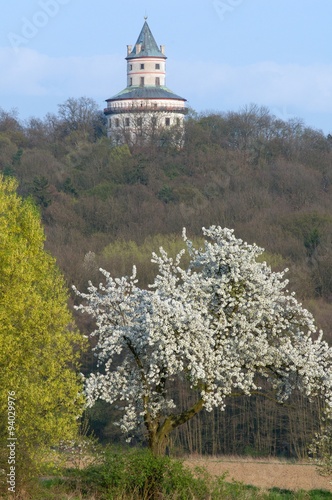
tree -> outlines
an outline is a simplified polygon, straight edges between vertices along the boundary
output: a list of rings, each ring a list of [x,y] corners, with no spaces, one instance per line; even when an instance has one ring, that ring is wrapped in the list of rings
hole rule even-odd
[[[23,468],[38,463],[40,450],[57,444],[60,440],[73,438],[77,429],[77,419],[81,412],[83,403],[81,379],[77,372],[81,351],[84,344],[82,337],[75,329],[72,318],[67,306],[67,294],[63,278],[56,266],[53,258],[44,251],[44,237],[38,210],[30,200],[23,200],[16,194],[17,182],[12,178],[0,177],[0,232],[1,236],[0,257],[0,439],[5,445],[2,449],[7,450],[9,407],[15,411],[15,418],[11,415],[11,421],[15,420],[13,434],[17,439],[16,449],[17,479],[23,479]],[[8,472],[7,456],[1,468]]]
[[[224,409],[227,396],[238,394],[249,395],[258,391],[256,375],[264,376],[276,390],[279,401],[285,401],[295,388],[312,397],[321,392],[327,401],[331,401],[331,375],[332,351],[319,333],[317,340],[312,340],[316,330],[313,317],[285,288],[288,282],[283,279],[284,273],[273,273],[266,263],[255,262],[262,249],[235,238],[233,231],[214,226],[202,230],[207,239],[203,249],[195,249],[190,241],[184,236],[191,259],[188,269],[181,269],[180,263],[184,250],[173,261],[161,247],[159,256],[154,253],[152,261],[158,265],[159,271],[149,291],[137,287],[135,268],[132,277],[113,280],[107,271],[103,271],[106,281],[97,288],[90,283],[88,293],[77,293],[88,302],[77,307],[96,318],[97,327],[92,335],[99,337],[95,350],[102,370],[89,376],[86,381],[87,404],[91,406],[99,399],[123,405],[122,431],[128,432],[134,429],[143,421],[147,430],[149,446],[156,455],[164,452],[170,432],[190,419],[204,408],[210,412],[215,406]],[[176,408],[172,386],[179,380],[188,382],[197,399],[188,408]]]
[[[45,208],[51,204],[52,200],[49,190],[50,188],[49,182],[45,176],[34,176],[33,183],[32,192],[35,200],[38,205]]]
[[[81,97],[79,98],[68,98],[64,103],[59,105],[59,114],[60,121],[66,134],[77,133],[79,138],[84,138],[88,137],[92,139],[100,137],[104,135],[104,131],[105,119],[97,104],[92,98],[86,97]]]

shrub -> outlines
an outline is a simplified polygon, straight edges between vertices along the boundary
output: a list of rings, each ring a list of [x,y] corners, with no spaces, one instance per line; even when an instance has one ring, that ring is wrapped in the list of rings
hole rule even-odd
[[[102,499],[108,500],[122,498],[128,498],[140,500],[146,500],[158,498],[162,498],[182,500],[214,498],[220,498],[221,482],[214,481],[204,469],[196,469],[194,473],[184,467],[181,461],[171,459],[167,456],[161,457],[155,457],[148,449],[128,449],[124,450],[112,447],[107,450],[102,464],[90,466],[83,470],[76,470],[71,472],[71,478],[80,488],[83,494],[92,494],[98,491]]]

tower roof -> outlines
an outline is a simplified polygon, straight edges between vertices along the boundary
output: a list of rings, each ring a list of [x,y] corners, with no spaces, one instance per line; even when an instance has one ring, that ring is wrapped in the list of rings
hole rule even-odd
[[[111,98],[107,99],[107,101],[113,101],[131,99],[169,99],[185,101],[187,100],[174,93],[166,87],[151,87],[128,87],[123,90]]]
[[[129,59],[145,57],[161,57],[165,59],[167,58],[162,52],[158,46],[154,38],[152,33],[146,20],[145,21],[143,27],[140,33],[132,51],[130,53],[126,59]]]

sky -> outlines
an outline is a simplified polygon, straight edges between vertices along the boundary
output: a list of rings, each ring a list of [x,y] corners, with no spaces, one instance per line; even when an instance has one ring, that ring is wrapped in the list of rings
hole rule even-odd
[[[22,121],[34,116],[42,118],[48,113],[57,113],[59,104],[63,103],[70,97],[92,97],[103,110],[107,99],[126,87],[126,46],[135,44],[146,17],[158,45],[165,44],[165,53],[168,58],[166,84],[170,89],[188,100],[188,106],[197,112],[218,112],[239,111],[252,104],[268,107],[271,113],[283,120],[300,119],[308,126],[328,133],[332,132],[332,61],[331,38],[332,0],[168,0],[164,2],[152,0],[41,0],[14,0],[2,3],[0,22],[0,108],[9,111],[16,109]]]

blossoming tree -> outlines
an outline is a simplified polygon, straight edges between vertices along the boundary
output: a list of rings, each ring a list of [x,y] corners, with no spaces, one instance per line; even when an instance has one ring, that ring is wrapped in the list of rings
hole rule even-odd
[[[157,263],[159,270],[154,282],[148,290],[138,288],[135,269],[131,278],[112,279],[109,273],[102,270],[106,281],[97,288],[89,283],[88,293],[76,292],[84,301],[78,308],[95,317],[97,326],[92,335],[98,338],[95,350],[101,370],[86,378],[86,394],[89,407],[98,399],[114,404],[123,403],[121,425],[123,432],[129,432],[144,422],[150,447],[155,454],[164,453],[169,433],[203,409],[224,408],[226,399],[234,393],[248,395],[257,390],[257,375],[263,376],[272,384],[280,401],[286,400],[294,388],[298,388],[311,398],[321,393],[329,406],[332,400],[331,366],[332,362],[332,351],[322,337],[322,332],[317,335],[313,317],[286,288],[285,272],[275,273],[264,263],[256,262],[263,250],[255,245],[250,245],[235,237],[232,230],[213,226],[202,231],[205,237],[204,248],[196,249],[183,233],[190,259],[189,267],[180,266],[185,250],[181,251],[173,261],[161,247],[159,255],[153,254],[152,262]],[[187,381],[196,396],[196,401],[189,408],[177,408],[174,398],[174,385],[179,381]]]

